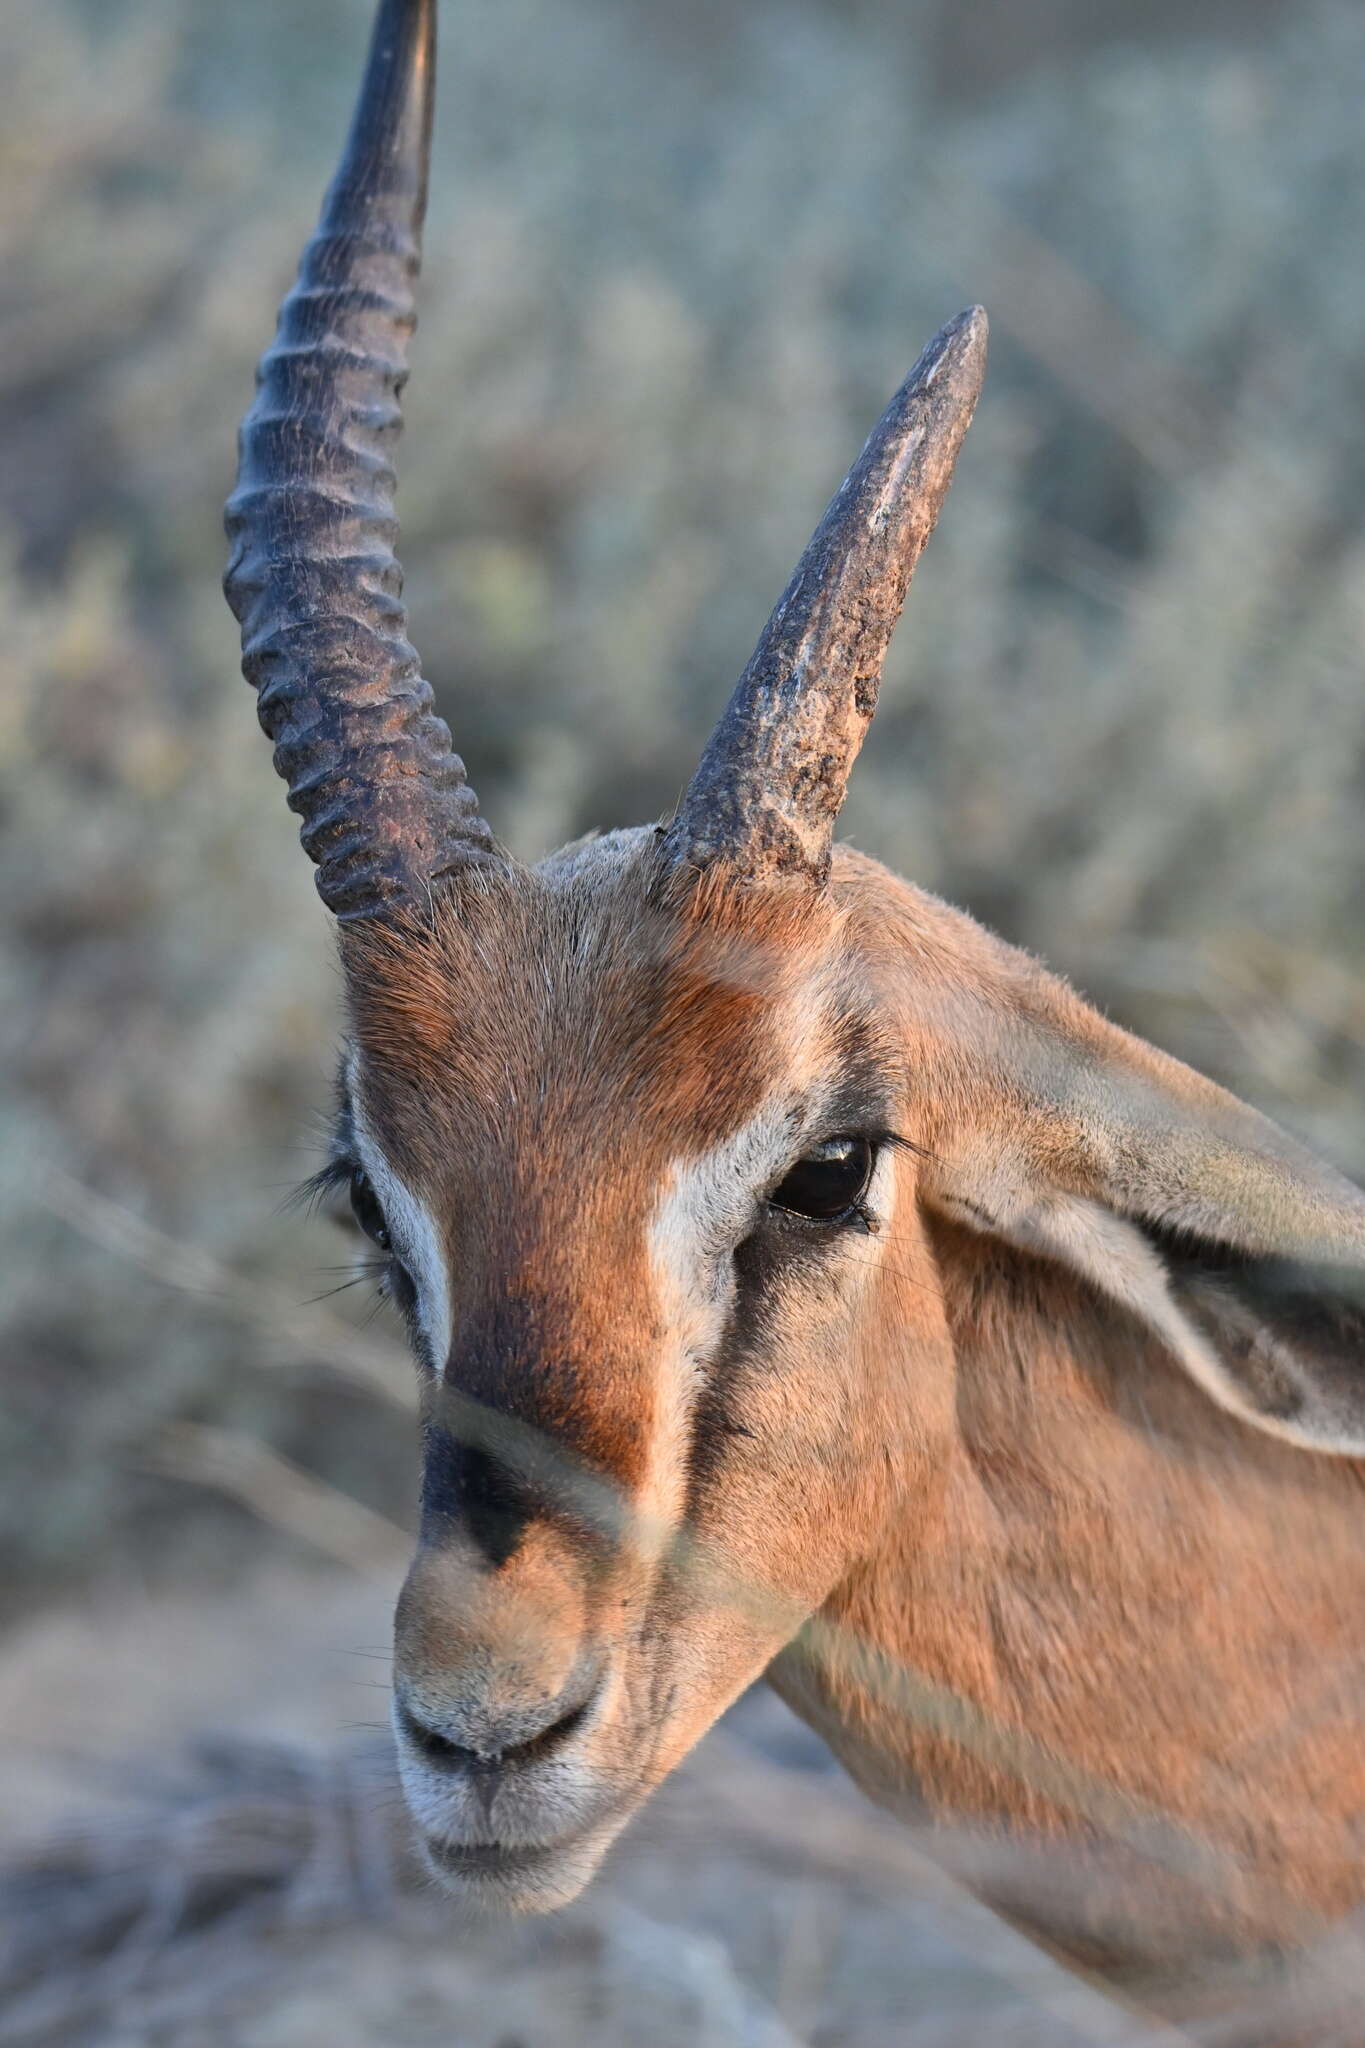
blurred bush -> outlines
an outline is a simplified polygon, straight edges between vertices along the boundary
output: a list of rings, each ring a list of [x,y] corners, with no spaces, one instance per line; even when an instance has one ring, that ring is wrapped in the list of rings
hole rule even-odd
[[[989,391],[888,671],[882,711],[845,813],[848,835],[1053,959],[1126,1021],[1217,1074],[1359,1171],[1365,1164],[1362,767],[1365,762],[1365,268],[1360,264],[1365,16],[1348,5],[1248,12],[1234,33],[1141,43],[1135,6],[1098,9],[1129,39],[1045,48],[994,96],[933,91],[941,9],[690,6],[677,15],[620,0],[517,0],[479,11],[447,3],[433,208],[400,500],[415,633],[486,808],[521,853],[668,806],[831,488],[924,338],[963,303],[984,300],[997,337]],[[402,1514],[410,1460],[401,1410],[329,1382],[326,1337],[281,1337],[276,1305],[320,1290],[343,1249],[323,1224],[274,1215],[280,1184],[308,1166],[309,1115],[325,1106],[336,999],[327,928],[236,669],[235,632],[217,591],[234,428],[344,120],[369,9],[346,4],[27,0],[0,22],[0,580],[0,819],[7,877],[0,1189],[6,1235],[0,1510],[12,1600],[53,1577],[126,1565],[232,1568],[248,1528],[144,1469],[164,1421],[241,1424],[373,1506]]]

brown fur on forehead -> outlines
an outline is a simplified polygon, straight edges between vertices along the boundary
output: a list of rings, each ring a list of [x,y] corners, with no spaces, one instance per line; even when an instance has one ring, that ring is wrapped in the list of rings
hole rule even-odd
[[[471,1125],[509,1129],[628,1116],[632,1133],[653,1132],[670,1153],[703,1148],[752,1113],[775,1079],[774,1046],[786,1006],[798,990],[814,999],[802,1035],[823,1022],[835,1049],[844,1029],[840,948],[844,917],[836,906],[806,890],[747,890],[705,878],[674,900],[660,894],[644,861],[561,876],[525,871],[482,877],[405,922],[344,929],[342,947],[354,1038],[366,1073],[366,1105],[396,1161],[420,1175],[437,1170],[455,1132]]]

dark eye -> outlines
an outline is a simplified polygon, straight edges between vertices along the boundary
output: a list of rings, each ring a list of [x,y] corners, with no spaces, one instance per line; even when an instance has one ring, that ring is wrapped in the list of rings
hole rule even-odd
[[[773,1205],[817,1221],[838,1221],[851,1213],[864,1195],[871,1176],[875,1151],[869,1139],[844,1135],[826,1141],[796,1163],[768,1198]]]
[[[359,1229],[381,1250],[389,1251],[391,1241],[380,1204],[369,1179],[361,1167],[352,1168],[349,1191],[352,1214]]]

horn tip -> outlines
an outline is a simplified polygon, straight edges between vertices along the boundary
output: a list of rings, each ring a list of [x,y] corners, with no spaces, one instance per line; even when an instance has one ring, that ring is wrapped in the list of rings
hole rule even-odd
[[[964,310],[949,326],[955,338],[960,338],[963,347],[984,358],[989,339],[989,320],[985,308],[979,304],[973,304]]]
[[[915,390],[922,392],[943,380],[945,371],[952,382],[978,388],[984,375],[988,347],[989,323],[985,308],[973,304],[944,325],[925,348],[908,381]]]
[[[985,308],[978,303],[969,306],[945,325],[937,338],[944,341],[961,339],[974,345],[980,345],[988,339],[989,321]]]

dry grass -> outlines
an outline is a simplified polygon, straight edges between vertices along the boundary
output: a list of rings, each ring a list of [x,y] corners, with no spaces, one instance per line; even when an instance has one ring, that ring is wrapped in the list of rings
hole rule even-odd
[[[446,23],[436,188],[402,491],[416,632],[489,811],[527,853],[589,824],[640,819],[670,801],[826,493],[924,334],[970,297],[990,303],[997,337],[988,397],[898,648],[847,813],[849,834],[1054,959],[1122,1016],[1282,1116],[1350,1167],[1365,1159],[1365,999],[1360,937],[1365,455],[1365,289],[1355,243],[1365,158],[1357,112],[1365,39],[1358,11],[1315,5],[1242,43],[1058,52],[992,104],[929,105],[913,32],[862,9],[857,32],[788,0],[740,17],[698,6],[664,29],[628,0],[519,1]],[[325,1100],[334,997],[326,929],[236,672],[234,633],[217,588],[234,425],[349,95],[365,7],[347,0],[325,39],[302,0],[219,9],[134,0],[92,13],[63,0],[0,24],[1,378],[0,842],[7,868],[0,1221],[9,1249],[2,1335],[15,1370],[0,1401],[0,1534],[18,1566],[9,1594],[79,1573],[93,1531],[152,1565],[168,1540],[206,1568],[249,1542],[248,1526],[150,1478],[143,1449],[169,1420],[248,1430],[379,1512],[401,1515],[410,1479],[405,1424],[363,1395],[320,1398],[289,1311],[335,1282],[332,1233],[273,1215]],[[35,1175],[65,1174],[233,1278],[190,1280],[35,1198]],[[272,1304],[243,1343],[242,1296]]]

